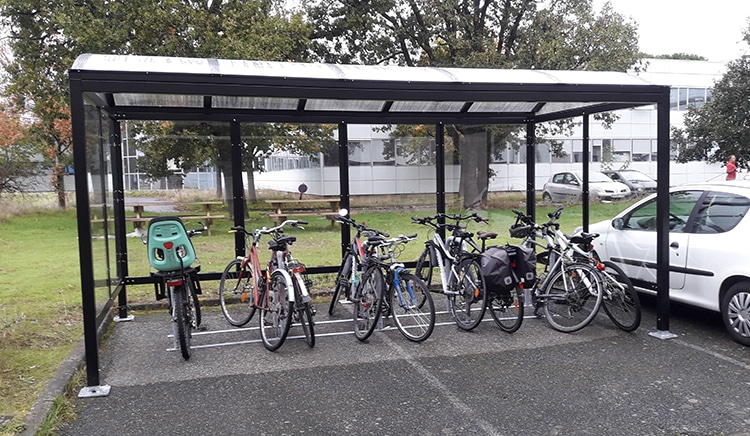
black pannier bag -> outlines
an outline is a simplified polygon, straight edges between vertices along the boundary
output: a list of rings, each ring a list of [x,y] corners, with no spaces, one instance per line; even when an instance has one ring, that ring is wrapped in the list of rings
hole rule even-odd
[[[516,286],[512,275],[511,266],[511,257],[505,247],[497,246],[493,246],[486,249],[482,255],[480,265],[486,288],[489,294],[498,296],[509,297],[511,291]]]
[[[535,285],[537,277],[536,268],[537,260],[536,253],[533,247],[522,245],[520,246],[511,246],[515,253],[512,266],[519,283],[523,289],[530,289]]]

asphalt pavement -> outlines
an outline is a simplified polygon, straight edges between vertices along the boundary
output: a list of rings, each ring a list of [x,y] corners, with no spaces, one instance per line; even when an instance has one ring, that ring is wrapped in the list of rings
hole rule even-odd
[[[260,342],[255,317],[244,330],[228,325],[217,308],[204,307],[204,328],[193,336],[193,356],[186,362],[174,348],[169,319],[166,313],[135,314],[135,320],[114,325],[100,352],[102,383],[112,387],[107,397],[78,399],[78,418],[59,431],[63,435],[232,435],[246,434],[371,435],[733,435],[750,434],[750,349],[730,341],[717,314],[673,306],[670,329],[678,338],[663,340],[649,335],[656,327],[654,302],[645,298],[643,324],[633,334],[617,330],[602,311],[590,326],[568,335],[551,329],[544,319],[527,317],[519,331],[510,335],[499,330],[490,317],[471,333],[458,329],[443,312],[432,336],[423,343],[410,343],[388,322],[364,344],[351,334],[351,322],[342,310],[337,318],[328,318],[327,307],[317,307],[315,348],[309,348],[301,338],[299,327],[292,327],[288,341],[276,352],[268,352]]]

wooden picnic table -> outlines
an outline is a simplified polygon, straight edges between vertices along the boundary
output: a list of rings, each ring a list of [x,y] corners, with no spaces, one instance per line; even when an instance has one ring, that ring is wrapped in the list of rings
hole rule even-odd
[[[273,222],[277,225],[291,216],[297,217],[312,216],[324,216],[330,220],[333,227],[334,223],[334,216],[337,215],[340,209],[340,199],[336,197],[328,198],[292,199],[279,199],[265,200],[265,202],[271,205],[274,209],[274,213],[270,213],[269,216]],[[328,208],[314,205],[319,205],[324,204],[328,204]]]
[[[178,206],[202,205],[203,209],[203,215],[176,212],[172,215],[189,220],[201,220],[206,226],[208,235],[211,235],[211,227],[214,218],[224,218],[224,215],[212,215],[212,206],[217,205],[223,205],[222,201],[204,201],[202,202],[169,202],[147,203],[126,203],[126,207],[132,207],[134,214],[132,217],[126,217],[126,221],[133,222],[134,230],[137,233],[143,232],[143,225],[155,217],[144,215],[145,209],[149,207]]]

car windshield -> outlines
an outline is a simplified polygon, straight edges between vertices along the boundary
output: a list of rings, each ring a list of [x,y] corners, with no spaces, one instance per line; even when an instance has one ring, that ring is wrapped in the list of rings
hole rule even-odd
[[[644,174],[637,171],[624,171],[619,173],[623,178],[629,181],[634,182],[642,182],[653,181],[648,176]]]
[[[600,172],[591,171],[589,175],[589,183],[608,182],[613,182],[613,180],[604,174]],[[576,173],[577,177],[581,180],[583,180],[583,177],[581,173]]]

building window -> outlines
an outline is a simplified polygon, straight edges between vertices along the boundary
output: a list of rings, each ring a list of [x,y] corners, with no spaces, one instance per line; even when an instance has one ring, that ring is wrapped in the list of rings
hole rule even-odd
[[[711,90],[707,88],[689,88],[679,87],[670,89],[670,110],[686,110],[690,105],[698,108],[702,107],[705,103],[711,100]]]

